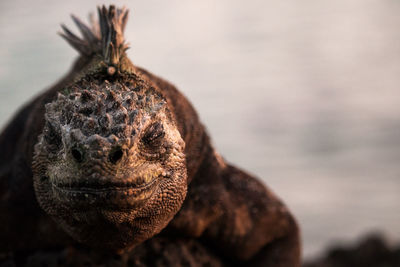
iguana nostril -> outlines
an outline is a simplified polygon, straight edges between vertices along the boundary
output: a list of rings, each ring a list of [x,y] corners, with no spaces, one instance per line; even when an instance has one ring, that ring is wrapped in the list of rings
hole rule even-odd
[[[123,153],[120,147],[115,148],[113,151],[110,152],[109,159],[111,163],[115,164],[122,158],[123,154]]]
[[[75,160],[79,163],[81,163],[83,160],[83,154],[79,149],[75,148],[74,148],[71,150],[71,154]]]

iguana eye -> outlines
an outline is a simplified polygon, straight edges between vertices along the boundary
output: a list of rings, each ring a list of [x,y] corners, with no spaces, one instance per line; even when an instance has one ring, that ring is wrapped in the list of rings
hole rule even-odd
[[[158,122],[156,122],[148,127],[145,132],[145,133],[142,138],[143,143],[147,145],[157,145],[159,141],[163,138],[165,134],[164,129],[162,124]]]

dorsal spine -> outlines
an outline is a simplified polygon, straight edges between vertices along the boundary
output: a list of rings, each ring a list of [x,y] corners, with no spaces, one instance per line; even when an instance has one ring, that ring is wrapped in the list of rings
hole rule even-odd
[[[109,74],[112,74],[118,66],[128,47],[128,46],[125,42],[123,34],[128,17],[129,12],[126,8],[119,9],[112,5],[108,9],[103,5],[102,7],[98,7],[99,22],[97,23],[91,20],[91,27],[88,26],[78,18],[72,15],[73,20],[82,34],[82,38],[80,38],[74,34],[64,25],[62,25],[63,32],[59,34],[83,56],[87,57],[96,54],[101,55],[104,62],[109,66],[108,70]]]

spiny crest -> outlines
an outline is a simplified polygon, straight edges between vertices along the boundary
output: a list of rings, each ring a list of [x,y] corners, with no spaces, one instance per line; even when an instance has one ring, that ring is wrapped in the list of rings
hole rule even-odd
[[[88,81],[81,81],[79,85],[72,85],[67,95],[59,94],[56,100],[46,105],[46,129],[55,133],[44,136],[50,144],[54,136],[61,133],[61,128],[68,128],[71,133],[75,129],[79,131],[82,138],[91,136],[96,134],[105,137],[113,135],[119,138],[129,138],[139,131],[145,118],[150,117],[154,115],[165,106],[165,100],[153,90],[139,86],[135,86],[122,82],[116,82],[110,83],[107,81],[102,82],[94,80]]]
[[[128,10],[124,8],[120,9],[112,5],[107,9],[104,5],[98,8],[99,23],[96,23],[91,15],[91,28],[85,24],[78,18],[73,15],[71,17],[79,29],[82,35],[82,39],[74,34],[64,25],[61,26],[64,32],[59,34],[83,56],[90,56],[94,54],[100,54],[107,65],[117,66],[128,47],[124,40],[123,34],[126,24],[128,16]],[[110,72],[115,71],[115,69],[110,69]]]

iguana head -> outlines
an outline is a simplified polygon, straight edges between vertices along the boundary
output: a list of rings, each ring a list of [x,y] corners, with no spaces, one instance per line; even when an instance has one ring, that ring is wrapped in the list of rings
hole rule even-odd
[[[64,37],[78,49],[83,57],[87,57],[89,62],[75,77],[72,83],[60,91],[56,99],[46,105],[45,124],[35,148],[33,164],[34,184],[37,198],[42,208],[58,222],[74,238],[89,245],[118,251],[129,248],[153,236],[164,228],[180,208],[186,194],[186,168],[184,150],[185,145],[180,135],[173,115],[170,111],[164,97],[133,71],[134,68],[126,56],[122,33],[128,12],[111,7],[99,9],[100,22],[90,29],[74,17],[85,38],[79,39],[65,28]]]

